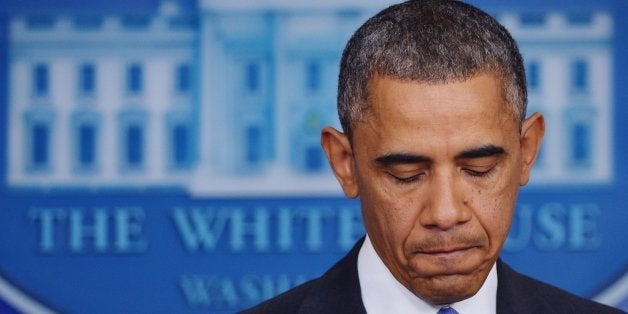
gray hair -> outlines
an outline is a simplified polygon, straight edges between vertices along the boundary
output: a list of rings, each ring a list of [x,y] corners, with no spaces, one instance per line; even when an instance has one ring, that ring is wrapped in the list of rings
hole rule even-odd
[[[507,30],[488,14],[470,5],[455,0],[414,0],[391,6],[366,21],[352,36],[343,52],[340,67],[338,91],[338,115],[344,131],[351,139],[352,129],[356,121],[362,120],[367,109],[368,83],[375,76],[389,76],[397,79],[431,83],[445,83],[465,80],[481,72],[489,72],[495,74],[501,80],[503,97],[514,117],[520,123],[525,119],[527,98],[525,71],[522,58],[516,43]]]

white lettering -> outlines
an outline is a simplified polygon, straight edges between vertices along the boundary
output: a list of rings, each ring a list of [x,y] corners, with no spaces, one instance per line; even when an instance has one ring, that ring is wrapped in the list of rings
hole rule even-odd
[[[60,208],[32,208],[29,213],[32,220],[39,223],[39,250],[43,253],[53,253],[64,249],[71,253],[79,254],[91,252],[100,253],[140,253],[145,251],[149,243],[143,236],[142,231],[144,215],[143,209],[138,207],[122,207],[111,209],[102,207],[93,209],[73,208],[66,209]]]
[[[172,217],[175,223],[177,229],[187,250],[191,252],[195,252],[202,248],[206,251],[212,251],[215,249],[219,239],[225,228],[228,218],[223,211],[217,211],[209,209],[203,210],[198,208],[194,208],[187,210],[180,208],[175,208],[172,213]]]
[[[555,202],[543,204],[535,211],[531,205],[527,204],[520,205],[515,213],[512,227],[504,247],[504,251],[509,252],[521,251],[532,246],[540,250],[548,251],[564,249],[584,251],[598,249],[602,243],[602,236],[597,226],[597,217],[602,213],[598,205],[589,203],[581,204],[564,204]]]
[[[289,275],[285,274],[273,275],[268,275],[246,274],[239,278],[234,278],[223,276],[202,276],[194,275],[181,277],[179,284],[187,303],[190,307],[214,310],[237,310],[236,307],[251,306],[270,298],[291,288],[301,284],[306,281],[305,275]]]
[[[254,240],[255,251],[264,252],[268,250],[270,245],[269,236],[269,214],[267,208],[255,208],[252,217],[248,217],[253,221],[248,221],[247,216],[244,210],[239,208],[229,210],[231,221],[231,226],[230,243],[231,249],[235,252],[239,252],[246,249],[246,245],[245,236],[250,235]]]

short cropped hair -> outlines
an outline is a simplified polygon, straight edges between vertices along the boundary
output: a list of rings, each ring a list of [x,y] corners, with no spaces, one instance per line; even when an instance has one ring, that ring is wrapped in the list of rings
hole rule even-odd
[[[481,72],[489,72],[496,75],[502,86],[502,95],[513,116],[520,124],[525,119],[527,99],[526,81],[523,60],[516,43],[507,30],[488,14],[470,5],[454,0],[414,0],[391,6],[369,19],[353,34],[343,52],[340,67],[338,91],[338,114],[344,132],[351,138],[353,127],[356,121],[360,121],[368,110],[368,82],[378,76],[386,76],[406,81],[416,81],[422,83],[444,83],[464,81]]]

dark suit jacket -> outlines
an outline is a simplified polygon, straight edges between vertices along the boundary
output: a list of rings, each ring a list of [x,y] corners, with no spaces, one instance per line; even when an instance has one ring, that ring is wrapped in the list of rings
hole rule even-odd
[[[366,313],[362,302],[357,269],[357,259],[359,250],[363,242],[362,238],[349,253],[322,276],[299,286],[241,313]],[[498,286],[497,293],[497,314],[514,313],[563,313],[567,314],[578,313],[623,313],[616,309],[581,298],[562,290],[518,273],[499,259],[497,265]]]

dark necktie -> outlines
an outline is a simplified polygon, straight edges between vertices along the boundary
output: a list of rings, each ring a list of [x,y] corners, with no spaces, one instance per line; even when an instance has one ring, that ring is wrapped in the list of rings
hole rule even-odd
[[[456,310],[448,306],[447,306],[440,309],[437,314],[459,314]]]

